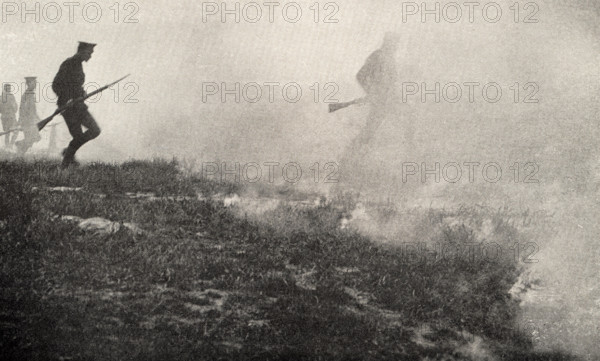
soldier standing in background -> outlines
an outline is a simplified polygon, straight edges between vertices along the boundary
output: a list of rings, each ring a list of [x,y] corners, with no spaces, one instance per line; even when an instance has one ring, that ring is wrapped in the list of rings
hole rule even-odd
[[[33,144],[41,140],[37,124],[40,120],[36,108],[36,95],[35,91],[37,83],[36,81],[36,77],[26,77],[26,90],[22,96],[19,111],[19,125],[24,134],[24,139],[16,143],[17,152],[22,155],[26,153]]]
[[[12,93],[12,88],[10,84],[5,84],[2,93],[0,101],[0,116],[2,124],[3,131],[9,131],[15,127],[17,122],[16,115],[18,108],[15,97]],[[9,148],[13,145],[19,132],[13,132],[12,139],[11,141],[11,133],[5,134],[5,147]]]
[[[57,104],[59,108],[74,100],[85,96],[85,92],[83,88],[85,77],[83,70],[82,62],[90,60],[96,44],[92,44],[83,42],[79,42],[77,53],[63,62],[60,67],[53,81],[52,88],[58,97]],[[67,167],[71,165],[77,165],[75,158],[75,154],[80,147],[89,141],[99,136],[100,129],[95,120],[89,112],[87,106],[84,102],[80,102],[65,110],[62,114],[66,122],[70,133],[73,138],[68,147],[63,150],[63,159],[62,166]],[[82,125],[88,129],[84,133],[82,130]]]

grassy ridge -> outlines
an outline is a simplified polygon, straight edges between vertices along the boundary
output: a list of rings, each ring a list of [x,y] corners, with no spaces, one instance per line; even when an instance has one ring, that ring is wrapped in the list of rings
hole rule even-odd
[[[207,359],[304,359],[308,360],[445,359],[467,360],[490,359],[570,359],[561,354],[541,355],[532,351],[530,342],[514,323],[519,307],[507,294],[521,269],[515,260],[458,254],[442,259],[427,260],[408,256],[398,247],[377,244],[356,232],[338,229],[341,218],[353,208],[352,202],[325,205],[303,209],[283,204],[258,219],[239,217],[219,202],[196,198],[197,191],[205,195],[240,191],[240,186],[180,175],[175,161],[130,162],[121,165],[95,164],[64,172],[53,162],[0,162],[1,208],[1,350],[10,359]],[[83,232],[77,225],[59,218],[63,215],[106,218],[114,222],[134,222],[145,232],[141,235],[123,228],[111,235]],[[441,216],[433,211],[423,217],[425,224],[439,230],[438,243],[459,246],[477,242],[467,227],[444,225]],[[498,220],[494,228],[506,237],[507,248],[517,231]],[[147,199],[122,197],[126,192],[151,192],[159,196],[183,197]],[[57,186],[82,187],[81,191],[51,192],[44,189]]]

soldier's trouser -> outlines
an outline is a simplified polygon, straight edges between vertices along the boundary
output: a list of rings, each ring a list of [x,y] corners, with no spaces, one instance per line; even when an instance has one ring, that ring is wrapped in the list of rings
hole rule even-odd
[[[382,106],[378,104],[373,104],[368,116],[366,124],[362,131],[360,132],[359,137],[361,143],[369,143],[374,136],[380,126],[383,122],[387,114]]]
[[[7,131],[15,127],[16,123],[16,118],[14,117],[6,117],[2,116],[1,119],[3,130],[3,131]],[[18,132],[12,132],[14,133],[9,133],[5,135],[5,146],[7,146],[11,143],[10,138],[12,134],[12,142],[13,144],[15,139],[17,134],[18,136]]]
[[[88,111],[87,106],[83,105],[77,105],[69,109],[62,113],[70,133],[73,139],[68,146],[74,151],[77,151],[80,147],[89,141],[99,136],[101,131],[95,120]],[[88,129],[84,133],[82,129],[82,125]]]

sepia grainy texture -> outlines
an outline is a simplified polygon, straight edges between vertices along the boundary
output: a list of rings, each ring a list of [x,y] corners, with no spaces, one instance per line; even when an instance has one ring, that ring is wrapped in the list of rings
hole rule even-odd
[[[0,359],[63,360],[593,360],[600,359],[599,135],[600,3],[586,0],[482,1],[467,2],[374,0],[221,1],[161,0],[153,1],[0,2],[1,94],[0,194]]]

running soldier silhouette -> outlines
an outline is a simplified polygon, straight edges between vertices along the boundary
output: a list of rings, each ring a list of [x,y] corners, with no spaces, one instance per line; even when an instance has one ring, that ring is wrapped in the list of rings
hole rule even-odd
[[[92,44],[83,42],[79,42],[77,53],[73,56],[65,60],[61,65],[52,85],[52,89],[58,95],[57,106],[61,107],[74,100],[85,96],[86,94],[83,88],[85,80],[82,63],[90,60],[96,44]],[[78,102],[66,110],[62,113],[72,138],[67,148],[63,149],[63,157],[62,166],[67,167],[73,165],[79,165],[75,159],[75,155],[79,148],[89,141],[99,136],[101,131],[95,120],[89,112],[87,105],[83,102]],[[84,133],[82,129],[82,126],[88,129]]]

